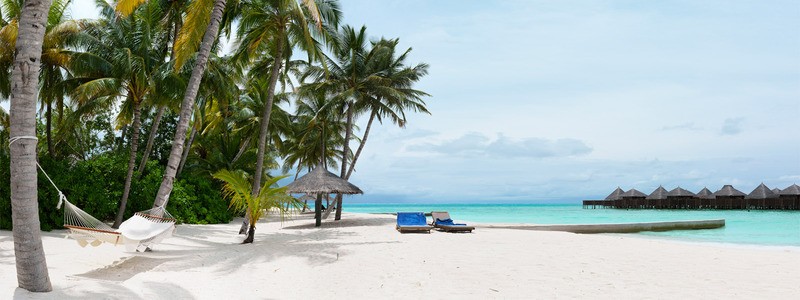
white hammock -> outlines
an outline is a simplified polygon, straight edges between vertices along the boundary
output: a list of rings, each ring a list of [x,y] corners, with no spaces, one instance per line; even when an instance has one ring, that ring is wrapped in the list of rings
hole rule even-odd
[[[137,212],[132,217],[120,224],[120,228],[116,230],[105,223],[95,218],[71,203],[55,184],[49,176],[37,162],[38,167],[50,182],[59,194],[58,209],[64,204],[64,227],[70,230],[68,236],[74,238],[83,248],[87,245],[98,246],[104,242],[116,245],[123,243],[128,251],[144,251],[151,245],[171,236],[175,230],[175,218],[162,207],[156,207],[149,210]],[[38,139],[34,136],[18,136],[9,139],[9,146],[20,139]]]

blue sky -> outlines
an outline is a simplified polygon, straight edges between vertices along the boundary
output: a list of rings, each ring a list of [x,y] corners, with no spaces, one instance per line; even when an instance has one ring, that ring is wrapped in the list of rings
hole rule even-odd
[[[728,183],[747,193],[762,182],[773,188],[800,182],[800,1],[504,1],[342,0],[345,23],[355,26],[366,25],[370,37],[399,38],[401,47],[414,47],[409,61],[430,63],[430,73],[416,87],[433,95],[426,100],[433,115],[411,115],[405,130],[387,123],[374,129],[351,180],[366,192],[351,199],[369,202],[538,201],[571,200],[603,197],[618,186],[649,192],[661,185],[669,189],[680,186],[696,192],[706,185],[713,191]],[[92,16],[84,0],[78,0],[73,7],[73,17]]]

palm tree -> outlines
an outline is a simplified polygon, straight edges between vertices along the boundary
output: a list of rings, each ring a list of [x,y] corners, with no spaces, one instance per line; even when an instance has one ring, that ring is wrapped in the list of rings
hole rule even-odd
[[[47,26],[47,13],[51,4],[50,0],[26,1],[20,10],[19,28],[15,46],[15,56],[11,73],[10,110],[11,127],[10,132],[11,138],[19,139],[10,145],[11,202],[12,210],[14,249],[19,287],[34,292],[48,292],[52,290],[42,243],[38,211],[37,192],[36,145],[36,106],[38,82],[43,39]]]
[[[348,180],[355,168],[356,163],[367,141],[373,122],[376,118],[382,123],[382,118],[388,118],[395,124],[402,128],[407,123],[405,111],[408,110],[430,114],[421,98],[430,95],[426,93],[412,88],[413,84],[427,74],[428,65],[423,63],[411,67],[405,66],[405,59],[412,49],[409,48],[399,56],[395,57],[395,49],[399,41],[398,39],[388,40],[382,39],[373,45],[371,52],[375,53],[371,62],[375,65],[371,68],[381,70],[378,74],[385,79],[378,88],[382,90],[365,99],[365,103],[359,103],[364,106],[361,110],[370,111],[370,116],[362,138],[348,170],[342,178]]]
[[[257,161],[254,176],[255,182],[260,182],[263,174],[263,164],[276,84],[279,78],[284,59],[291,57],[293,48],[298,47],[302,49],[312,58],[320,57],[321,49],[311,32],[326,38],[330,37],[323,28],[323,24],[337,28],[341,12],[337,2],[332,0],[303,0],[303,7],[295,0],[252,0],[243,2],[242,17],[237,42],[239,46],[236,56],[247,61],[252,61],[257,55],[269,55],[272,63],[266,95],[266,104],[262,113],[258,144]],[[252,194],[257,195],[261,186],[254,184]],[[312,20],[316,25],[312,25]]]
[[[71,0],[55,0],[50,7],[44,39],[41,60],[41,68],[39,77],[40,83],[40,90],[39,97],[42,104],[41,108],[45,110],[45,133],[47,141],[48,155],[53,156],[55,151],[52,136],[52,107],[55,103],[59,112],[59,120],[63,112],[65,90],[61,88],[61,83],[65,80],[70,54],[66,49],[71,38],[80,31],[79,21],[68,20],[65,11]],[[6,13],[0,21],[2,25],[0,29],[0,86],[0,95],[7,97],[10,90],[8,78],[11,71],[10,67],[14,56],[15,40],[17,36],[20,10],[23,1],[15,0],[3,0],[1,5]]]
[[[286,193],[286,187],[277,187],[277,181],[286,177],[286,175],[270,178],[263,184],[258,195],[255,196],[251,195],[252,183],[247,174],[241,171],[236,171],[222,170],[214,174],[214,178],[224,181],[223,192],[224,197],[230,199],[230,206],[239,211],[245,211],[249,219],[249,228],[247,237],[242,243],[250,243],[254,242],[255,225],[265,212],[269,212],[275,209],[283,216],[286,212],[285,208],[287,204],[294,203],[291,196]]]
[[[106,2],[97,2],[101,6],[103,19],[88,28],[82,39],[87,51],[75,55],[72,65],[75,75],[75,81],[82,82],[73,92],[73,98],[80,103],[79,112],[88,113],[96,109],[109,107],[120,98],[124,98],[117,121],[120,126],[130,124],[131,135],[128,168],[122,197],[119,203],[119,208],[113,227],[117,227],[121,224],[125,211],[135,168],[141,123],[142,106],[150,98],[154,98],[159,93],[157,79],[162,78],[159,74],[165,64],[162,46],[167,36],[162,26],[163,11],[156,1],[142,6],[129,16],[120,18]]]
[[[368,49],[368,39],[364,25],[357,31],[349,26],[344,26],[339,33],[340,42],[332,51],[332,57],[327,58],[328,67],[309,66],[301,78],[312,78],[313,82],[305,86],[305,90],[324,92],[330,96],[331,104],[337,107],[347,118],[341,157],[341,177],[348,180],[354,165],[348,163],[348,159],[353,156],[349,144],[353,135],[354,121],[357,115],[368,111],[372,112],[365,134],[370,128],[375,117],[389,116],[395,123],[404,124],[405,120],[403,109],[408,108],[418,111],[428,112],[420,98],[428,94],[410,88],[411,84],[427,73],[427,65],[422,64],[410,69],[403,65],[406,56],[410,49],[398,58],[394,58],[394,49],[398,40],[384,40],[372,43],[372,47]],[[337,201],[336,221],[341,218],[342,197],[338,194]],[[368,134],[361,141],[361,150]]]

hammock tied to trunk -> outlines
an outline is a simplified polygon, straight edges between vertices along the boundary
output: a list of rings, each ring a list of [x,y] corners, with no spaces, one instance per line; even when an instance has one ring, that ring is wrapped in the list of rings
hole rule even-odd
[[[119,229],[115,229],[85,212],[70,202],[40,165],[36,162],[38,167],[59,194],[58,209],[64,206],[64,227],[69,230],[68,236],[74,239],[83,247],[87,245],[98,246],[105,242],[115,245],[124,244],[127,251],[144,251],[151,245],[158,243],[164,239],[172,236],[175,229],[175,218],[162,207],[155,207],[148,210],[137,212],[130,218],[120,224]],[[20,139],[38,139],[32,136],[18,136],[9,139],[9,146]]]

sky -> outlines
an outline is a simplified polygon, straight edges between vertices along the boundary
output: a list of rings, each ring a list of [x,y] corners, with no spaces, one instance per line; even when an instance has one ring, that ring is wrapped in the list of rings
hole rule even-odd
[[[424,100],[432,114],[409,114],[406,129],[387,123],[374,127],[351,180],[366,193],[350,199],[359,202],[548,202],[603,198],[618,186],[650,193],[661,184],[669,190],[678,186],[697,192],[705,186],[714,191],[730,183],[747,194],[762,182],[771,188],[784,188],[800,181],[800,1],[505,1],[343,0],[344,24],[366,27],[371,38],[399,38],[401,48],[413,48],[408,62],[430,64],[429,73],[415,87],[432,95]],[[72,7],[73,18],[96,16],[91,0],[76,0]],[[359,123],[363,129],[367,116],[360,117]]]

